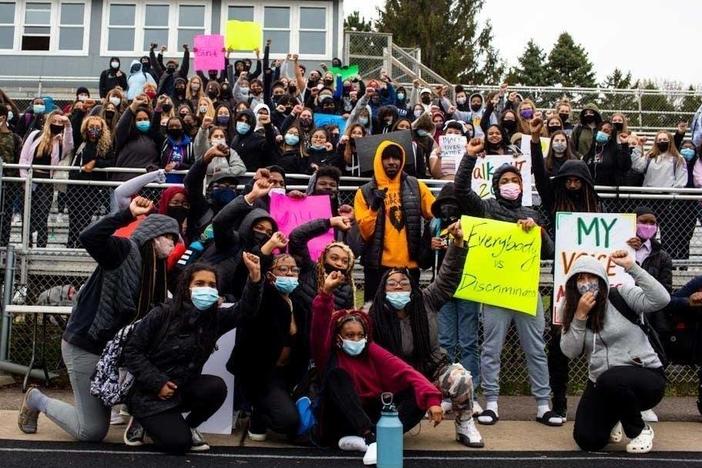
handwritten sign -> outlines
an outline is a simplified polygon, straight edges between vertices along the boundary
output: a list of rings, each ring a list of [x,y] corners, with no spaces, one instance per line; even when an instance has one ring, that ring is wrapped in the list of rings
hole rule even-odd
[[[412,138],[410,129],[382,134],[370,135],[356,140],[356,148],[361,172],[373,171],[373,163],[376,151],[381,142],[386,141],[391,141],[396,143],[403,147],[406,156],[405,167],[410,166],[414,166],[414,151],[412,143]]]
[[[517,224],[481,218],[461,216],[461,225],[468,248],[468,254],[459,286],[454,297],[506,308],[535,316],[539,294],[541,238],[539,229],[535,228],[526,233]]]
[[[531,137],[526,136],[521,139],[521,153],[530,158],[531,154]],[[547,156],[550,146],[550,138],[540,137],[542,154],[544,158]]]
[[[455,174],[462,159],[466,151],[467,138],[465,136],[448,134],[450,135],[443,135],[439,137],[439,143],[441,151],[441,170],[442,174]]]
[[[341,75],[342,80],[350,79],[358,75],[359,75],[359,65],[347,65],[349,66],[337,67],[331,67],[330,71],[334,76]]]
[[[522,179],[523,190],[522,201],[522,206],[532,206],[533,202],[532,197],[532,182],[531,163],[530,156],[522,155],[515,156],[507,155],[488,155],[484,157],[478,158],[473,171],[471,186],[473,191],[479,195],[482,199],[495,198],[492,182],[493,176],[496,170],[504,164],[509,164],[515,166],[520,172]]]
[[[280,231],[288,235],[296,228],[310,221],[320,219],[328,219],[332,216],[330,200],[328,196],[321,195],[317,196],[308,196],[302,199],[294,199],[281,194],[270,193],[270,214],[277,223]],[[333,229],[330,229],[327,233],[312,239],[307,244],[312,260],[316,261],[323,250],[328,244],[334,241]]]
[[[249,51],[262,48],[262,29],[260,24],[248,21],[228,20],[226,26],[226,48],[240,51]]]
[[[321,127],[327,125],[337,125],[342,135],[345,132],[346,126],[346,120],[342,117],[338,115],[318,113],[314,113],[314,121],[315,127]]]
[[[221,35],[198,35],[194,37],[194,50],[195,58],[194,63],[196,71],[224,70],[224,37]]]
[[[633,284],[633,278],[620,267],[612,263],[610,255],[614,250],[625,249],[634,254],[633,250],[625,242],[636,235],[636,214],[571,213],[567,212],[558,212],[556,216],[556,239],[555,250],[553,324],[561,324],[560,310],[565,298],[565,284],[566,278],[576,259],[584,255],[591,255],[602,263],[606,269],[610,285]]]

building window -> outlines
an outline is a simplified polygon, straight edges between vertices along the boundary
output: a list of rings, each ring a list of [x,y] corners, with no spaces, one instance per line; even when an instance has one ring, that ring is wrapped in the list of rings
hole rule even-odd
[[[10,50],[14,49],[15,21],[15,2],[0,2],[0,49],[5,49]]]
[[[59,50],[74,51],[81,51],[84,47],[85,23],[85,5],[80,3],[61,3],[59,39]]]
[[[263,28],[264,44],[269,38],[272,42],[270,53],[277,53],[286,54],[291,51],[290,44],[290,7],[270,7],[266,6],[264,10],[264,30]]]
[[[250,21],[254,21],[254,6],[228,6],[228,20]]]
[[[326,14],[326,8],[308,7],[300,7],[299,24],[299,54],[324,55],[327,47],[326,42],[327,27]]]
[[[196,5],[181,5],[179,9],[178,28],[178,39],[177,44],[178,50],[182,50],[182,45],[187,44],[192,45],[194,41],[194,36],[205,34],[205,18],[206,12],[204,6]]]
[[[121,50],[130,51],[134,49],[134,45],[136,10],[136,5],[131,4],[111,4],[109,10],[109,16],[108,29],[109,33],[108,44],[108,50]]]
[[[152,43],[163,45],[168,45],[169,29],[169,5],[165,4],[146,4],[144,19],[145,24],[144,31],[143,50],[149,50]]]
[[[22,37],[21,50],[28,51],[50,51],[51,29],[51,3],[37,2],[27,2],[24,14],[24,23]]]

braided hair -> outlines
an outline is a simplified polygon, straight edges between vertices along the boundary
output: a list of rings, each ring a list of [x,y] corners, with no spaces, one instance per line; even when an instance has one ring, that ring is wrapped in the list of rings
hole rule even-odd
[[[320,288],[324,285],[326,275],[325,266],[325,260],[328,253],[332,248],[337,247],[344,251],[348,256],[349,260],[347,269],[343,273],[345,277],[345,283],[351,286],[353,298],[355,308],[355,292],[356,290],[352,275],[355,257],[349,246],[341,242],[332,242],[326,246],[320,255],[315,266],[316,274],[317,287]]]
[[[432,353],[429,325],[427,315],[419,286],[411,277],[408,269],[392,269],[384,274],[382,278],[369,312],[373,325],[373,336],[375,341],[393,354],[402,356],[402,344],[400,320],[392,307],[387,304],[385,288],[389,276],[395,273],[401,273],[409,279],[411,286],[410,302],[405,308],[409,318],[413,341],[412,359],[414,367],[426,376],[430,376],[433,372],[434,363],[431,357]]]
[[[598,198],[592,186],[587,183],[583,182],[581,188],[577,197],[573,197],[573,193],[566,188],[563,181],[559,179],[558,183],[553,184],[554,198],[554,213],[559,212],[600,212]]]

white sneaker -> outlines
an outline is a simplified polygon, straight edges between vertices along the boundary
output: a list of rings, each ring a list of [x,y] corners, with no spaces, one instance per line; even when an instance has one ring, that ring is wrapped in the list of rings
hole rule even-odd
[[[456,440],[467,447],[474,448],[484,448],[484,442],[482,437],[475,424],[474,419],[471,417],[463,421],[456,419],[455,423],[456,435]]]
[[[338,445],[341,450],[346,451],[350,451],[367,452],[368,446],[363,438],[358,436],[344,436],[339,440]]]
[[[267,437],[267,434],[265,433],[260,434],[251,432],[252,431],[246,431],[248,432],[248,436],[251,441],[260,442],[266,441]]]
[[[192,443],[190,451],[197,452],[206,451],[210,450],[210,446],[200,432],[195,428],[191,428],[191,437]]]
[[[377,444],[378,443],[374,442],[369,445],[363,458],[364,465],[377,465]]]
[[[441,405],[440,405],[444,414],[445,415],[451,413],[453,408],[452,406],[452,402],[449,400],[442,400]]]
[[[642,453],[647,453],[651,451],[653,446],[654,432],[650,425],[646,425],[646,426],[638,436],[633,439],[627,444],[626,449],[627,453],[637,454]]]
[[[472,408],[474,417],[483,412],[483,409],[477,400],[476,398],[473,403],[473,407]]]
[[[658,417],[654,411],[652,410],[654,409],[649,409],[641,412],[641,415],[644,422],[657,422],[659,421]]]
[[[609,439],[611,443],[618,443],[622,441],[623,437],[623,428],[621,422],[617,422],[616,424],[611,431]]]
[[[110,425],[123,425],[127,423],[127,417],[124,416],[118,412],[113,409],[111,413],[110,421]]]

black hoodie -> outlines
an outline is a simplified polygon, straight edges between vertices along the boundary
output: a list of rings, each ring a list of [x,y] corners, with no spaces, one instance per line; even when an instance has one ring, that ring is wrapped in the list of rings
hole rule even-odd
[[[254,113],[249,109],[244,109],[236,114],[235,122],[239,122],[240,116],[245,116],[250,128],[248,132],[240,135],[237,131],[231,146],[241,158],[245,165],[247,172],[254,172],[261,168],[271,165],[277,150],[274,127],[271,123],[264,125],[264,134],[255,131],[256,125],[256,119]]]
[[[101,98],[105,98],[108,92],[118,86],[120,86],[126,93],[127,87],[127,76],[119,68],[116,70],[112,69],[111,64],[112,61],[120,62],[119,57],[112,57],[110,60],[110,67],[101,73],[99,81],[99,93]]]

